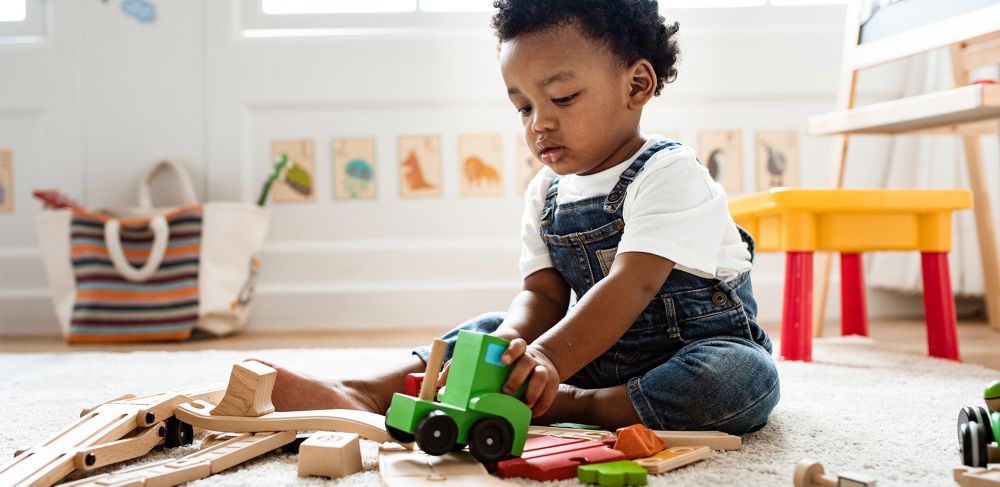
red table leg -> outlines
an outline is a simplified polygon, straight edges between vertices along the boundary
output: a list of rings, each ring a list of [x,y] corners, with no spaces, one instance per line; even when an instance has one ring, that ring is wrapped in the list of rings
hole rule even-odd
[[[862,266],[861,253],[841,253],[841,289],[842,311],[842,336],[855,335],[868,336],[868,325],[866,315],[865,291]]]
[[[957,338],[957,323],[953,296],[950,283],[950,277],[947,253],[941,252],[922,252],[922,265],[925,307],[929,354],[930,356],[960,361]]]
[[[781,335],[781,358],[785,360],[812,361],[812,327],[813,252],[786,252],[786,262],[785,281]]]

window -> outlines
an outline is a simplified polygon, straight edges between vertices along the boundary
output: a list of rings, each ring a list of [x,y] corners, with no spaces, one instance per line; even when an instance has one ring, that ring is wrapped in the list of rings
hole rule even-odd
[[[27,12],[26,0],[0,0],[0,22],[16,22],[25,21]]]
[[[0,45],[7,44],[36,44],[44,42],[48,27],[48,20],[45,12],[50,2],[41,0],[0,0]]]

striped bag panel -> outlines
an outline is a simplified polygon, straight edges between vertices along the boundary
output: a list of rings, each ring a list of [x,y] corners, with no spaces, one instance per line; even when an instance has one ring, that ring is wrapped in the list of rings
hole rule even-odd
[[[119,275],[111,262],[104,237],[104,225],[109,217],[84,210],[74,210],[71,226],[71,256],[77,291],[68,336],[70,343],[97,343],[143,341],[186,340],[198,321],[198,279],[203,213],[201,205],[187,205],[164,215],[170,230],[170,239],[162,264],[149,280],[131,283]],[[121,219],[120,238],[126,260],[134,267],[140,267],[145,263],[153,243],[153,234],[147,218]]]

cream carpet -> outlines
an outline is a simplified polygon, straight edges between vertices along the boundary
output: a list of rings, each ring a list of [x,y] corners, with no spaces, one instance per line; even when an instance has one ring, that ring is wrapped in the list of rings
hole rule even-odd
[[[745,437],[741,452],[717,452],[713,459],[663,475],[650,477],[650,485],[704,485],[763,486],[790,485],[795,463],[806,456],[823,460],[828,472],[854,470],[875,476],[881,485],[952,485],[950,469],[959,464],[955,424],[956,413],[963,405],[980,405],[983,386],[1000,376],[998,371],[898,352],[869,340],[857,338],[834,338],[815,341],[813,364],[779,362],[783,396],[767,428]],[[27,447],[51,435],[78,417],[80,409],[126,393],[147,393],[227,380],[231,364],[246,357],[263,358],[318,375],[339,371],[358,374],[392,354],[407,353],[401,350],[304,350],[102,353],[41,354],[0,354],[0,459],[10,459],[15,449]],[[269,455],[191,485],[320,485],[324,484],[379,485],[376,445],[363,441],[365,471],[337,481],[297,478],[295,455]],[[139,462],[159,460],[196,451],[190,447],[169,451],[155,451]],[[578,485],[574,479],[553,485]],[[517,483],[536,485],[540,483],[522,480]]]

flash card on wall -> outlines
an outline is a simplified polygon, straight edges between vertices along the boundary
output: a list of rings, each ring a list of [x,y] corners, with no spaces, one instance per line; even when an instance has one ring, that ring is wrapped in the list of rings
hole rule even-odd
[[[290,165],[284,172],[284,176],[275,184],[273,192],[273,201],[277,203],[295,203],[310,202],[314,200],[315,191],[312,183],[315,172],[314,151],[314,142],[310,139],[302,139],[298,140],[280,140],[272,141],[271,148],[271,160],[276,162],[284,152],[295,166]]]
[[[799,185],[799,155],[798,132],[794,130],[773,130],[771,131],[758,131],[756,138],[756,172],[757,186],[759,190],[766,190],[774,187],[795,186]]]
[[[523,195],[527,186],[538,171],[544,166],[534,155],[529,148],[523,137],[520,134],[517,138],[518,155],[517,156],[517,185],[519,194]]]
[[[351,139],[339,139],[333,142],[335,199],[374,199],[376,195],[375,170],[375,140],[371,138],[355,138]]]
[[[460,184],[460,195],[465,196],[501,196],[503,192],[503,180],[502,176],[503,160],[502,138],[501,134],[466,134],[459,137]]]
[[[442,192],[442,170],[440,137],[436,136],[400,136],[399,141],[400,185],[402,197],[417,197],[440,196]]]
[[[707,168],[713,179],[721,184],[727,192],[738,192],[743,190],[743,157],[741,132],[737,130],[727,130],[725,131],[704,131],[699,134],[699,159]]]
[[[11,213],[14,209],[13,165],[12,152],[8,149],[0,149],[0,213]]]

